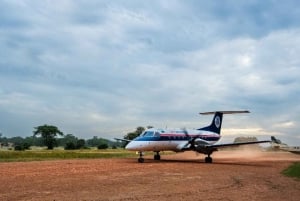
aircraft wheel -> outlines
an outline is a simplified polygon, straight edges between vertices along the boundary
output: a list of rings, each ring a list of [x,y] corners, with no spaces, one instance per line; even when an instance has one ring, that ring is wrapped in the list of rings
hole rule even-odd
[[[154,160],[160,160],[160,155],[156,154],[158,155],[154,155]]]
[[[141,163],[145,162],[144,161],[144,158],[138,158],[138,162]]]
[[[205,157],[205,163],[212,163],[212,158],[208,156],[209,157]]]

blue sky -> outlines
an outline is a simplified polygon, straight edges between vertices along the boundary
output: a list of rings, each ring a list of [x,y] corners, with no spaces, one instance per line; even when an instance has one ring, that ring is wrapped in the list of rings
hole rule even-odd
[[[5,136],[31,136],[34,127],[45,124],[57,125],[61,131],[85,138],[96,136],[108,138],[120,137],[140,126],[199,128],[208,124],[212,117],[198,115],[198,112],[221,110],[249,109],[252,113],[245,115],[226,115],[223,122],[223,138],[230,140],[237,136],[256,136],[260,139],[267,139],[273,134],[289,144],[300,144],[299,122],[300,118],[300,7],[298,1],[255,1],[200,1],[196,0],[182,1],[128,1],[70,0],[50,1],[28,0],[0,0],[0,132]]]

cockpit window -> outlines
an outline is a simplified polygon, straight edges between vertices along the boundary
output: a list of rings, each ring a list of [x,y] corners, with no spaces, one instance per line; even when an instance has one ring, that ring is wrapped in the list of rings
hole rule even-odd
[[[143,136],[146,137],[151,137],[155,134],[154,133],[153,131],[148,131],[144,132]]]
[[[160,132],[158,131],[146,131],[139,136],[143,137],[160,137]]]

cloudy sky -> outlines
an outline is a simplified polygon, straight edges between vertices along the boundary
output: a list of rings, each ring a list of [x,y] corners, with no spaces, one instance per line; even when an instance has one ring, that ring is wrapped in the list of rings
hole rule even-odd
[[[249,136],[256,136],[260,139],[268,139],[271,134],[290,144],[300,144],[300,6],[297,0],[276,1],[272,0],[230,1],[201,1],[197,0],[179,1],[155,0],[151,1],[127,0],[120,1],[78,0],[41,1],[37,0],[0,0],[0,132],[5,136],[31,136],[34,127],[45,124],[55,125],[62,131],[83,138],[90,138],[94,136],[109,138],[120,137],[140,126],[199,128],[211,122],[212,116],[200,116],[198,112],[221,110],[233,110],[248,109],[252,113],[225,116],[223,123],[223,139],[233,139],[236,135]]]

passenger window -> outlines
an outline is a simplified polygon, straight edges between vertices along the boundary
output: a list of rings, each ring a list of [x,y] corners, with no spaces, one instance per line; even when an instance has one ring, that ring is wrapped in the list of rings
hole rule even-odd
[[[160,136],[160,133],[159,132],[155,132],[155,135],[153,136],[158,137]]]

